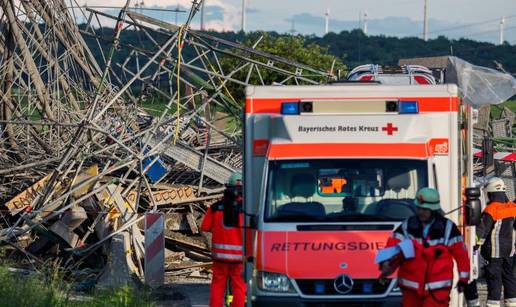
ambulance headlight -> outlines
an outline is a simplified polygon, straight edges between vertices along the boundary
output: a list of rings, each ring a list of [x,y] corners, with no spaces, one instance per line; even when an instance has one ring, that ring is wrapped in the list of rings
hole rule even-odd
[[[275,292],[291,292],[289,293],[295,292],[289,278],[286,275],[277,273],[268,272],[260,271],[257,276],[257,284],[260,289],[264,291]]]

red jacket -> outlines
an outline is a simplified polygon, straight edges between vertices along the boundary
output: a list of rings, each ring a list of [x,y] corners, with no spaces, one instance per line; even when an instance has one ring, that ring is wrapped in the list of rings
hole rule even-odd
[[[439,215],[435,219],[429,230],[426,238],[423,238],[423,226],[415,216],[404,221],[394,232],[387,242],[387,247],[394,246],[404,239],[411,239],[414,244],[415,253],[415,257],[410,259],[404,259],[399,267],[398,276],[398,284],[401,288],[410,290],[417,291],[419,295],[427,295],[431,290],[442,289],[451,289],[453,285],[453,260],[455,259],[458,268],[459,276],[459,281],[467,282],[469,280],[470,268],[470,263],[466,247],[465,247],[462,236],[457,227],[453,222]]]
[[[242,227],[226,227],[223,222],[223,212],[224,204],[222,201],[214,204],[208,209],[201,226],[201,231],[206,232],[212,232],[212,257],[214,261],[231,262],[243,262],[243,231]],[[243,225],[243,214],[240,214],[240,218],[239,225]]]

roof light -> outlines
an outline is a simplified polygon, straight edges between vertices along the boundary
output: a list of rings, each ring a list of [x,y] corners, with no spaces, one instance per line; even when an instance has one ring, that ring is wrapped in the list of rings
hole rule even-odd
[[[415,114],[419,113],[419,109],[418,102],[416,101],[400,101],[399,104],[399,114]]]
[[[299,103],[297,102],[283,102],[281,106],[281,114],[286,115],[299,115]]]

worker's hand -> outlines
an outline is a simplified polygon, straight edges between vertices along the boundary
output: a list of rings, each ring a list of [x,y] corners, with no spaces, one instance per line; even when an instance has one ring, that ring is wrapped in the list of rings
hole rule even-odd
[[[463,293],[466,289],[468,285],[468,283],[463,281],[459,281],[457,285],[457,290],[459,293]]]
[[[379,281],[380,285],[385,286],[389,284],[390,280],[386,278],[379,278]]]
[[[380,268],[381,272],[380,278],[385,278],[390,275],[395,271],[395,269],[392,265],[390,261],[385,261],[380,264]]]

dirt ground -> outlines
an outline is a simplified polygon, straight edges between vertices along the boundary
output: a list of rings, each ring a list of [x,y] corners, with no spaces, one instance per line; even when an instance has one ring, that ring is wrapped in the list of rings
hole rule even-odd
[[[201,279],[188,279],[180,278],[182,279],[167,278],[167,284],[162,290],[164,295],[157,307],[209,307],[209,280]],[[487,299],[487,287],[485,281],[479,281],[478,286],[478,290],[480,298],[481,306],[484,306]]]
[[[166,276],[166,284],[163,288],[159,290],[160,296],[157,307],[208,307],[209,299],[209,288],[210,280],[206,279],[188,278],[178,278]]]

